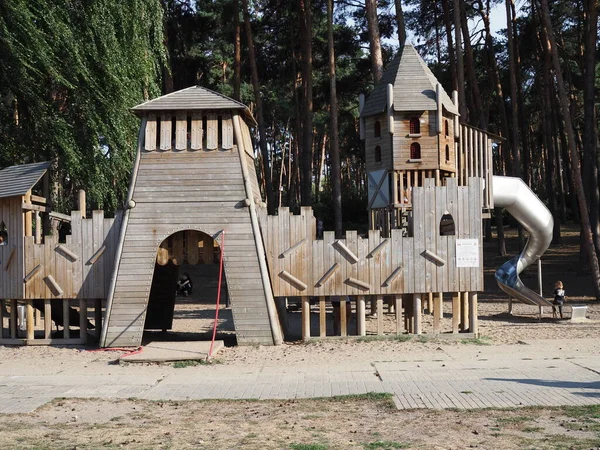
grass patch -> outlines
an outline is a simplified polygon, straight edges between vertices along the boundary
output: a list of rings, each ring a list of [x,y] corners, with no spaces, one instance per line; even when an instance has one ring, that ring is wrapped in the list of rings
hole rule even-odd
[[[290,449],[293,450],[328,450],[329,446],[322,444],[309,444],[294,443],[290,444]]]
[[[511,417],[504,417],[496,418],[496,421],[500,424],[515,424],[523,422],[528,422],[532,421],[532,419],[528,417],[524,416],[515,416]]]
[[[366,343],[371,342],[382,341],[401,342],[405,342],[409,341],[413,339],[413,335],[406,334],[394,335],[374,335],[362,336],[356,339],[356,342]]]
[[[479,336],[481,337],[473,338],[469,338],[463,339],[460,341],[464,344],[473,345],[488,346],[492,344],[492,341],[490,337],[486,336]]]
[[[393,441],[377,441],[365,444],[364,445],[365,450],[388,450],[401,449],[410,448],[410,444],[405,443],[401,443]]]
[[[564,407],[564,412],[567,417],[575,418],[600,419],[600,405],[587,405],[583,406],[572,406]]]
[[[540,432],[544,430],[544,428],[542,427],[525,427],[520,431],[528,433]]]

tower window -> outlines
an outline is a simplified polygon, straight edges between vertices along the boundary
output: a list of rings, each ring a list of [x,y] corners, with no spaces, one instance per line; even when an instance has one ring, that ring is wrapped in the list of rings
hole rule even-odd
[[[381,148],[380,146],[376,146],[375,149],[375,161],[377,162],[381,162],[382,157],[381,152]]]
[[[445,136],[449,136],[449,122],[446,118],[445,123]]]
[[[0,222],[0,245],[7,245],[8,243],[8,232],[5,224],[2,220],[2,222]]]
[[[447,212],[441,217],[440,223],[440,235],[443,236],[455,235],[455,223],[451,214]]]
[[[421,159],[421,148],[419,143],[413,142],[410,147],[410,159],[413,160],[417,160]]]
[[[450,160],[450,149],[448,144],[446,144],[445,149],[445,158],[446,162],[449,162]]]
[[[381,137],[381,125],[379,121],[376,121],[374,125],[374,137],[377,138]]]
[[[420,134],[420,123],[419,118],[414,117],[410,119],[410,134]]]

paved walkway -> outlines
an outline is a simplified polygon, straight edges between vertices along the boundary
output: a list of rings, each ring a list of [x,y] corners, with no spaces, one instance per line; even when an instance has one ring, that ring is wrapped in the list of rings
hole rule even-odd
[[[469,408],[600,404],[600,344],[590,340],[579,348],[577,344],[585,342],[564,343],[534,341],[528,345],[498,346],[442,346],[428,355],[389,355],[389,361],[361,361],[323,366],[298,365],[220,364],[179,369],[141,366],[114,367],[109,373],[93,374],[90,368],[65,373],[37,374],[34,366],[29,374],[0,375],[0,413],[18,413],[29,412],[56,397],[103,398],[136,398],[153,400],[232,399],[282,399],[323,397],[374,392],[391,392],[398,409],[421,408]]]

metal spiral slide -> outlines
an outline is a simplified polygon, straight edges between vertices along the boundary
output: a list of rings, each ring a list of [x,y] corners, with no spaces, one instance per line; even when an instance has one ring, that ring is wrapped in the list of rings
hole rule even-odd
[[[531,264],[537,261],[550,245],[552,239],[553,225],[553,219],[551,213],[541,201],[520,178],[493,176],[493,190],[494,206],[503,207],[518,221],[529,234],[529,238],[521,254],[504,263],[496,272],[495,277],[500,288],[510,296],[525,303],[541,306],[552,306],[552,304],[537,293],[526,287],[520,279],[519,274]]]

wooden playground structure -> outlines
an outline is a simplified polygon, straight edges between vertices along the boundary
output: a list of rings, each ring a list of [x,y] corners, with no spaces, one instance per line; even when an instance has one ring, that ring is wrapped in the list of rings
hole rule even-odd
[[[180,264],[214,263],[222,253],[227,288],[238,344],[281,344],[291,299],[301,299],[303,339],[331,336],[326,323],[330,308],[339,305],[339,335],[349,336],[347,308],[351,308],[356,320],[355,335],[365,336],[367,311],[377,320],[373,333],[383,334],[384,304],[395,321],[394,333],[477,336],[477,292],[483,290],[482,220],[492,207],[492,140],[486,133],[459,122],[456,94],[451,100],[413,48],[407,45],[386,71],[382,82],[361,105],[361,135],[365,140],[369,190],[370,231],[363,237],[353,230],[337,240],[331,231],[317,239],[315,218],[310,208],[302,208],[298,216],[281,207],[277,215],[268,217],[257,179],[250,130],[254,123],[247,106],[197,85],[136,106],[133,110],[141,119],[136,158],[124,210],[111,220],[96,210],[87,218],[83,199],[79,210],[67,215],[54,213],[48,200],[47,163],[16,166],[0,171],[0,233],[5,233],[0,250],[0,344],[85,344],[91,331],[102,347],[140,346],[145,329],[171,329],[176,284]],[[444,297],[451,298],[451,328],[443,329]],[[52,222],[70,223],[71,234],[61,241]],[[431,330],[422,328],[423,306],[434,316]],[[52,322],[63,330],[52,332]]]

